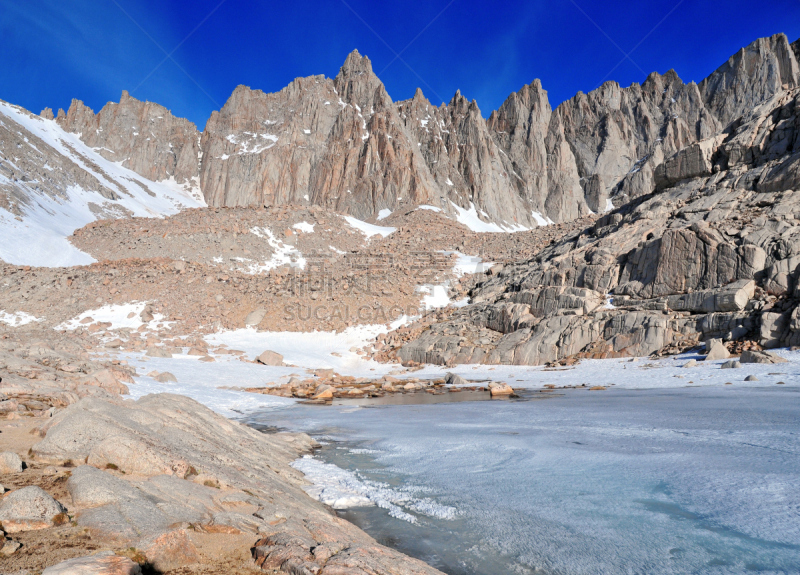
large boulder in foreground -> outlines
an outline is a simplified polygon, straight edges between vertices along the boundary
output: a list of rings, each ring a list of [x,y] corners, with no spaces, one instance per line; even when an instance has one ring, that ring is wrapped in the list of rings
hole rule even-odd
[[[48,528],[54,526],[54,520],[66,512],[66,508],[38,486],[28,486],[7,494],[0,503],[0,522],[6,532],[11,533]]]

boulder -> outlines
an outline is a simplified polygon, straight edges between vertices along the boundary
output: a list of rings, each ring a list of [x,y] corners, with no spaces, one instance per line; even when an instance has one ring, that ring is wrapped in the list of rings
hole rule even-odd
[[[283,366],[283,356],[275,352],[268,350],[266,350],[257,357],[256,361],[264,365],[271,366]]]
[[[742,353],[740,359],[741,363],[752,363],[767,364],[786,363],[787,360],[775,354],[765,351],[747,350]]]
[[[758,381],[758,378],[754,375],[749,375],[744,378],[744,381]]]
[[[258,326],[265,316],[266,314],[266,309],[260,308],[250,312],[245,319],[245,327]]]
[[[708,352],[705,358],[706,361],[712,361],[729,358],[730,354],[721,339],[711,339],[705,344]]]
[[[149,563],[159,572],[164,572],[200,562],[200,557],[196,548],[189,538],[186,530],[182,529],[168,532],[157,537],[150,546],[144,550]]]
[[[489,390],[492,397],[501,396],[505,396],[512,395],[514,392],[512,388],[508,384],[499,382],[490,382],[488,385]]]
[[[681,366],[683,368],[689,368],[694,367],[697,365],[697,361],[695,359],[691,359]]]
[[[316,389],[311,399],[318,399],[323,400],[332,399],[333,397],[334,388],[332,386],[325,384],[320,384]]]
[[[171,358],[172,354],[167,350],[163,348],[157,347],[148,347],[145,355],[149,357],[160,358]]]
[[[448,372],[445,377],[445,383],[452,385],[468,385],[468,381],[462,377],[454,373]]]
[[[53,520],[58,516],[66,512],[66,508],[38,486],[28,486],[7,494],[0,503],[0,520],[6,532],[11,533],[48,528],[53,526]]]
[[[22,460],[16,453],[10,452],[0,453],[0,473],[4,474],[7,473],[17,473],[22,472],[23,468]]]
[[[163,372],[159,374],[153,379],[161,383],[177,383],[178,379],[174,375],[169,372]]]
[[[722,370],[723,369],[730,369],[741,368],[741,364],[739,361],[735,360],[729,360],[721,365]]]
[[[49,567],[43,571],[41,575],[142,575],[141,567],[126,557],[117,556],[112,551],[105,551],[89,556],[70,559]]]

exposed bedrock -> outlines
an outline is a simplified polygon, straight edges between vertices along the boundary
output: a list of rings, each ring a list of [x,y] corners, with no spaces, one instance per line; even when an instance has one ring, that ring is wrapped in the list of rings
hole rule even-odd
[[[752,340],[764,347],[800,344],[800,311],[797,307],[800,254],[800,158],[800,88],[780,93],[732,122],[724,134],[692,144],[673,155],[656,169],[661,181],[657,190],[597,220],[594,225],[547,247],[533,260],[504,268],[473,289],[471,304],[441,323],[401,330],[385,339],[403,362],[540,364],[576,355],[595,357],[647,355],[668,348],[685,347],[706,339]]]

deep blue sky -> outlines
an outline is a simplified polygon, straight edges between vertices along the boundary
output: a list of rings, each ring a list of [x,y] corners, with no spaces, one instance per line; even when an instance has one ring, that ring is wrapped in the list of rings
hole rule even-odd
[[[156,101],[203,127],[212,110],[221,107],[237,84],[269,91],[278,91],[295,77],[318,74],[334,77],[349,51],[356,49],[369,57],[393,100],[407,99],[419,85],[434,104],[449,100],[456,89],[477,102],[485,116],[498,107],[510,92],[540,77],[554,107],[580,90],[589,92],[606,80],[615,80],[624,86],[644,80],[648,72],[675,69],[684,81],[703,79],[737,50],[758,37],[784,31],[792,42],[800,36],[800,1],[620,0],[613,2],[582,0],[479,2],[467,0],[434,0],[424,3],[367,0],[285,1],[245,0],[0,0],[0,98],[37,112],[46,106],[67,108],[72,98],[81,99],[96,111],[127,88],[136,98]]]

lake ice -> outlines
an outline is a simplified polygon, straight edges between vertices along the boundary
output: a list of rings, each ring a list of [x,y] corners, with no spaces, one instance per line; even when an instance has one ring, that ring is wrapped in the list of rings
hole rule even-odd
[[[317,485],[311,491],[338,490],[348,509],[344,514],[380,539],[431,562],[447,573],[567,573],[571,574],[800,573],[800,460],[798,453],[800,394],[796,386],[681,388],[655,390],[571,391],[539,401],[495,401],[369,408],[294,406],[250,419],[291,429],[308,431],[329,442],[313,459],[297,462]]]

